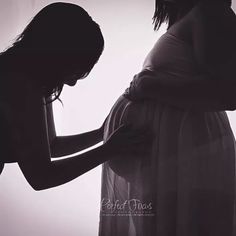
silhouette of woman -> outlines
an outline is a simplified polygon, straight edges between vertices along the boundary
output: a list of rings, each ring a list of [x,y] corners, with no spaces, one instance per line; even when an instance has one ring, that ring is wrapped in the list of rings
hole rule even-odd
[[[0,95],[0,126],[1,131],[0,168],[0,173],[5,163],[17,162],[29,184],[36,190],[46,189],[63,184],[70,181],[103,162],[127,152],[136,152],[138,144],[142,143],[145,136],[143,132],[132,130],[124,126],[120,127],[112,136],[107,143],[86,153],[62,160],[51,161],[50,157],[58,157],[71,154],[83,150],[103,140],[103,126],[98,129],[84,134],[69,136],[56,136],[52,110],[52,102],[59,97],[64,84],[74,86],[77,80],[85,78],[98,60],[103,50],[104,40],[99,25],[93,21],[86,11],[77,5],[66,3],[54,3],[45,7],[35,16],[12,46],[0,54],[0,72],[1,76]]]
[[[170,1],[156,0],[156,10],[153,18],[156,31],[163,22],[168,21],[168,31],[161,37],[150,52],[145,60],[142,71],[135,76],[130,86],[114,105],[109,116],[105,129],[105,139],[119,124],[132,123],[134,127],[143,127],[153,131],[154,135],[150,149],[151,153],[140,158],[135,158],[128,156],[120,161],[112,160],[103,164],[102,181],[102,193],[99,236],[106,236],[178,236],[232,236],[236,235],[236,190],[235,161],[236,153],[234,136],[225,110],[236,110],[236,82],[235,78],[236,52],[236,17],[231,8],[231,0],[175,0]]]

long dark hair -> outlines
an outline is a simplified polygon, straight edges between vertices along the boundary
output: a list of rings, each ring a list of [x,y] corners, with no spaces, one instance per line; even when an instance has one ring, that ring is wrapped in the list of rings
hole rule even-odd
[[[32,82],[37,82],[37,85],[42,86],[43,92],[46,98],[52,101],[58,98],[65,82],[64,77],[76,74],[77,78],[82,78],[87,76],[100,57],[104,47],[104,40],[99,26],[88,14],[84,9],[79,6],[74,4],[58,2],[59,3],[53,3],[43,8],[31,21],[24,30],[17,38],[13,45],[0,55],[14,59],[16,56],[22,59],[17,61],[18,67],[23,67],[31,76]]]
[[[231,0],[155,0],[155,9],[153,17],[154,30],[158,30],[162,24],[162,23],[166,22],[168,25],[168,27],[173,24],[174,20],[175,21],[180,9],[186,12],[192,8],[195,4],[201,1],[211,1],[214,5],[214,2],[221,1],[225,2],[226,3],[231,6],[232,2]]]

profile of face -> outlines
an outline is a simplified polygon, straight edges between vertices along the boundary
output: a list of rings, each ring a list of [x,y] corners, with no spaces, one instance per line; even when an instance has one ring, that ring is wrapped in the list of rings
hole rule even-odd
[[[20,48],[20,49],[28,59],[27,63],[29,72],[41,80],[45,80],[41,82],[45,86],[56,87],[63,84],[67,84],[71,86],[75,85],[77,80],[85,78],[89,73],[98,60],[104,48],[104,41],[102,33],[99,26],[89,15],[84,9],[77,5],[69,3],[57,2],[48,5],[41,10],[32,20],[25,29],[13,47]]]
[[[81,80],[85,78],[85,76],[83,77],[81,76],[82,72],[77,70],[78,71],[75,71],[69,75],[68,75],[63,78],[64,82],[64,84],[68,85],[69,86],[75,86],[78,80]]]

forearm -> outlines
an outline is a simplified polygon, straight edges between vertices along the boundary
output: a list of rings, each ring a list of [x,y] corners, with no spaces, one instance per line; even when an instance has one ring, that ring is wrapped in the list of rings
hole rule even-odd
[[[51,142],[50,147],[52,157],[60,157],[68,155],[73,154],[80,151],[90,147],[102,141],[103,137],[103,133],[102,135],[100,128],[92,131],[81,134],[76,135],[64,136],[59,136],[55,137],[53,141]]]
[[[35,186],[33,186],[35,190],[42,190],[58,186],[66,183],[78,177],[88,171],[94,168],[104,162],[115,157],[115,154],[111,155],[109,150],[106,145],[103,145],[90,151],[76,156],[65,159],[53,161],[48,166],[43,168],[43,174],[35,174],[37,179],[35,181]]]
[[[209,111],[228,110],[235,110],[235,102],[233,96],[235,90],[236,84],[236,80],[232,79],[225,79],[211,78],[205,75],[199,75],[195,77],[191,78],[174,78],[159,74],[158,73],[156,78],[147,78],[142,80],[142,84],[139,92],[142,93],[142,96],[147,99],[153,99],[171,105],[176,106],[183,109],[189,109]]]

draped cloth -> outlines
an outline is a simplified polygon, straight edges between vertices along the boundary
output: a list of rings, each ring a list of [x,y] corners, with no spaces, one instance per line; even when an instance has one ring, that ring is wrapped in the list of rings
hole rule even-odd
[[[105,140],[120,124],[132,123],[134,127],[144,127],[154,133],[149,152],[144,157],[126,156],[104,163],[102,167],[102,185],[99,236],[220,236],[236,236],[235,226],[236,222],[235,207],[236,200],[235,189],[236,185],[235,172],[235,139],[227,115],[225,111],[200,111],[186,110],[154,101],[131,102],[122,95],[113,106],[106,124],[104,136]],[[166,74],[176,75],[176,80],[183,76],[191,78],[191,75],[196,74],[198,69],[190,46],[173,35],[166,33],[158,41],[145,60],[144,69],[149,68],[158,71],[158,69],[166,70]]]

